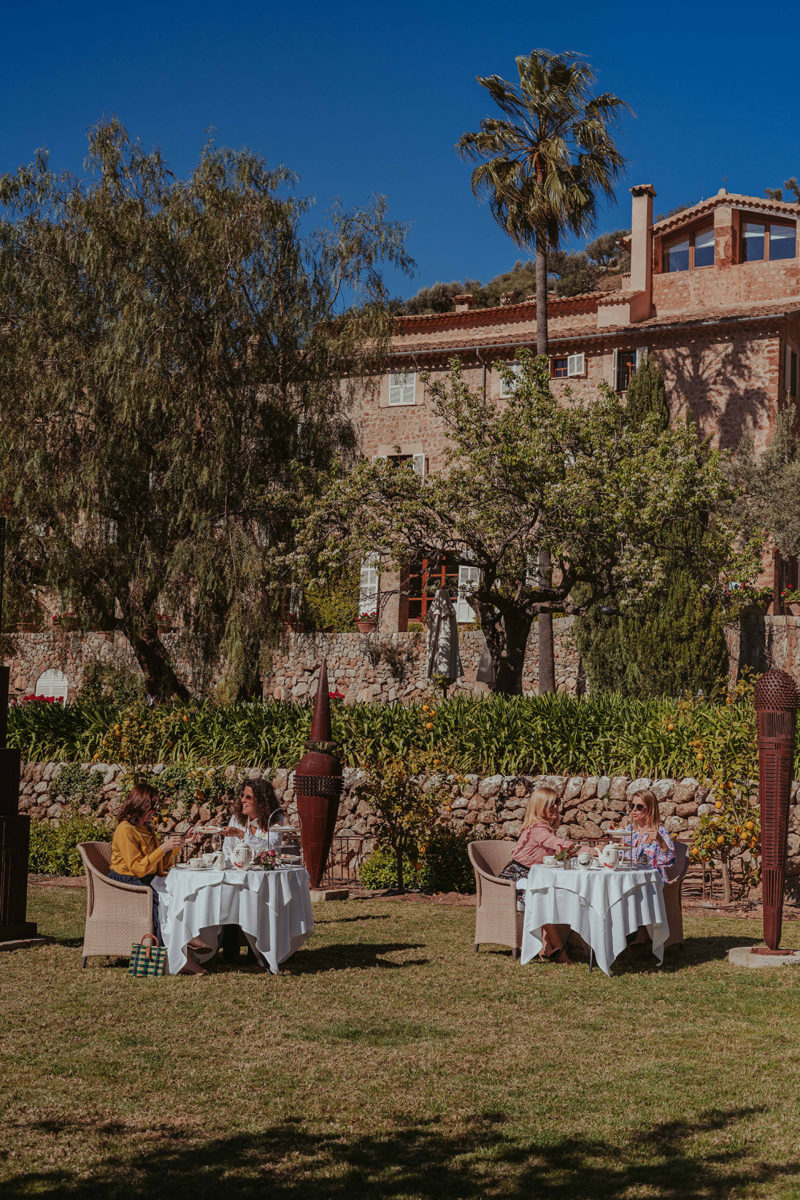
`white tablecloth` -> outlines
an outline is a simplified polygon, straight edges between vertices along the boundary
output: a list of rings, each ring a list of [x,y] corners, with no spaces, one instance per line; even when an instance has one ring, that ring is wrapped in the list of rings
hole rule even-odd
[[[314,930],[308,873],[303,868],[293,867],[270,871],[250,869],[196,870],[176,866],[167,873],[164,889],[159,896],[161,926],[167,951],[169,972],[176,975],[186,963],[186,946],[196,937],[215,949],[223,925],[236,924],[242,928],[262,965],[277,973],[279,965],[305,943]]]
[[[519,881],[517,887],[524,895],[525,905],[521,954],[521,963],[528,963],[542,948],[541,930],[544,924],[567,924],[592,948],[598,966],[608,975],[614,959],[627,947],[627,935],[644,926],[652,937],[653,951],[659,961],[663,961],[663,948],[669,933],[663,894],[663,882],[658,871],[652,868],[642,868],[621,870],[602,868],[589,870],[546,867],[532,866],[527,878]]]

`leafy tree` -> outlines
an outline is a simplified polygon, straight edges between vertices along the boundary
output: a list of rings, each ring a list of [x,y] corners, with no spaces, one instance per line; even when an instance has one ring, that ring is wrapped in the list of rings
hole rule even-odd
[[[609,92],[591,96],[595,75],[587,62],[572,54],[535,50],[516,59],[519,87],[497,75],[477,78],[504,116],[483,118],[479,131],[462,134],[457,146],[462,156],[476,162],[471,179],[474,194],[488,196],[493,216],[518,246],[534,250],[536,267],[537,355],[548,354],[547,299],[547,252],[557,249],[565,233],[584,234],[594,228],[598,194],[613,197],[615,183],[625,162],[613,139],[624,102]],[[552,622],[549,612],[540,617],[540,691],[555,691]],[[543,549],[539,568],[545,576],[550,568]]]
[[[161,610],[182,625],[188,651],[209,668],[221,655],[228,664],[230,690],[254,685],[260,647],[273,629],[285,586],[276,563],[290,541],[298,508],[335,461],[353,451],[356,438],[347,414],[349,399],[378,365],[390,327],[380,270],[383,260],[407,267],[402,228],[388,220],[382,199],[352,213],[336,208],[322,227],[306,232],[310,201],[295,197],[290,171],[270,168],[255,154],[206,146],[190,179],[176,180],[158,151],[145,152],[116,120],[98,125],[89,136],[88,179],[53,173],[41,151],[31,165],[0,179],[0,494],[12,498],[10,567],[20,586],[51,588],[77,614],[124,631],[154,695],[187,695],[157,630]]]
[[[417,753],[403,759],[386,756],[378,763],[368,765],[366,769],[366,781],[356,789],[359,796],[370,806],[376,817],[376,833],[378,844],[388,847],[394,855],[397,889],[401,893],[405,891],[404,867],[408,859],[416,869],[420,853],[424,851],[438,821],[442,796],[439,789],[424,787],[424,771],[431,769],[425,755]]]
[[[712,691],[727,668],[727,650],[719,608],[716,565],[706,546],[708,516],[700,510],[693,519],[676,522],[665,539],[665,586],[644,595],[637,603],[624,605],[621,596],[590,607],[577,626],[578,645],[592,691],[612,691],[639,698]],[[626,421],[634,428],[647,423],[662,433],[669,428],[669,409],[661,365],[648,356],[632,377],[626,400]]]
[[[618,397],[608,387],[583,405],[559,403],[551,392],[547,360],[523,353],[520,377],[498,363],[514,393],[513,403],[499,409],[467,384],[456,364],[448,380],[431,384],[432,402],[451,446],[445,472],[422,481],[411,469],[361,461],[349,474],[337,480],[320,500],[303,534],[303,570],[315,558],[322,573],[376,552],[383,566],[396,568],[419,555],[435,562],[454,549],[481,574],[468,597],[477,613],[492,656],[499,692],[520,693],[526,645],[533,620],[543,613],[573,609],[572,590],[583,584],[587,604],[618,596],[626,606],[663,585],[677,527],[702,517],[708,525],[703,547],[710,572],[744,569],[733,551],[735,491],[723,474],[724,455],[700,440],[694,427],[663,428],[649,415],[640,423],[630,422]],[[557,568],[547,579],[536,568],[536,554],[543,546]]]
[[[754,536],[765,535],[770,539],[783,556],[800,555],[800,440],[795,423],[796,419],[794,407],[786,407],[779,412],[772,440],[760,455],[756,455],[751,437],[745,436],[740,444],[734,466],[734,479],[743,491],[745,499],[744,512],[748,531]]]

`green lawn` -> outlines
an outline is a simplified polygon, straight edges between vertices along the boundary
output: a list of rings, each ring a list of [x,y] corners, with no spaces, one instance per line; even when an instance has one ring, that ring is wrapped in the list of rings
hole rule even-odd
[[[81,890],[31,888],[30,914],[57,943],[0,957],[2,1099],[0,1103],[0,1196],[137,1197],[264,1197],[273,1200],[519,1197],[567,1200],[646,1197],[800,1197],[800,1140],[796,1110],[800,1084],[800,976],[797,969],[738,972],[724,961],[728,947],[759,937],[760,922],[730,918],[687,920],[688,948],[658,971],[629,966],[608,978],[586,966],[518,965],[504,951],[472,953],[472,909],[371,899],[318,906],[316,935],[276,978],[244,965],[201,979],[134,980],[102,959],[79,969],[84,897]],[[798,925],[787,926],[785,944],[800,940]]]

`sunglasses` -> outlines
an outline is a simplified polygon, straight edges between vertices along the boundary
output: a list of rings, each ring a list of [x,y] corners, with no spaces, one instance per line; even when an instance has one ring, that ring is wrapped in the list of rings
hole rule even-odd
[[[635,803],[631,805],[631,811],[646,811],[646,805],[643,803]]]

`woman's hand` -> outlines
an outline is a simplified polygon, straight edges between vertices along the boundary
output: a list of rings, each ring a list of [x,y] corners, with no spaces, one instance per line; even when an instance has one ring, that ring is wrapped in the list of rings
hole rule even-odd
[[[181,848],[184,843],[183,837],[179,835],[170,835],[161,844],[165,852],[170,852]]]
[[[221,830],[221,836],[225,837],[228,836],[234,836],[240,838],[244,838],[244,831],[234,826],[229,826]]]

